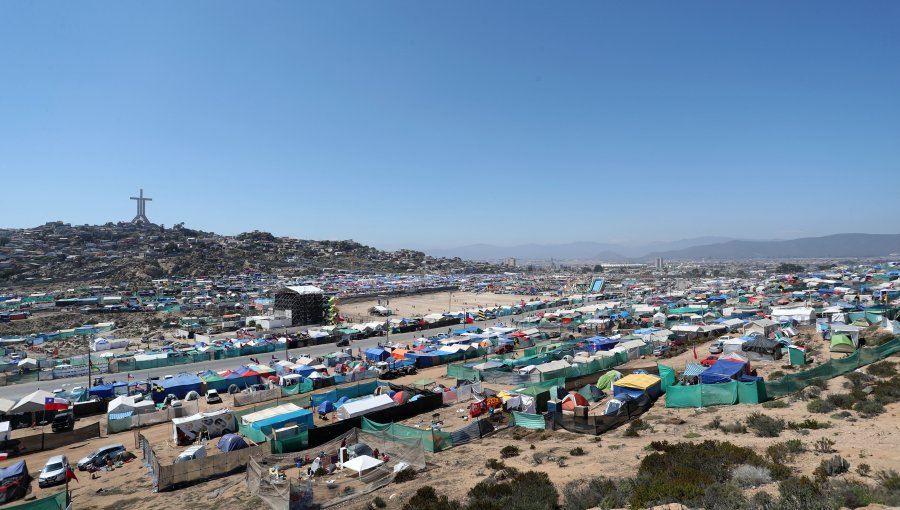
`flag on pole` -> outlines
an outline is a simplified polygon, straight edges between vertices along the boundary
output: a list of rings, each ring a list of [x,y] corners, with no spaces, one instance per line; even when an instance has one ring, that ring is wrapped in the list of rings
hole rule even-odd
[[[0,452],[0,460],[7,460],[8,456],[8,453],[6,452]]]
[[[694,344],[693,349],[693,355],[696,361],[697,358],[698,360],[698,355],[696,349],[696,344]]]
[[[127,377],[128,379],[132,379],[135,377],[132,374],[128,373]]]
[[[66,480],[74,479],[78,483],[78,479],[75,473],[70,466],[66,465]]]
[[[474,322],[474,321],[467,311],[465,314],[465,321],[463,321],[467,324],[473,324]]]
[[[55,397],[45,397],[44,411],[56,411],[67,410],[70,404],[69,401],[63,398]]]

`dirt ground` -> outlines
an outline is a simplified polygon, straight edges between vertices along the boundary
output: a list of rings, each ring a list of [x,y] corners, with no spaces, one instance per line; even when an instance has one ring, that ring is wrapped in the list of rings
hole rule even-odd
[[[519,303],[523,300],[529,301],[535,298],[529,296],[505,294],[464,292],[441,292],[390,298],[388,305],[397,317],[408,317],[433,313],[442,313],[459,311],[465,309],[511,305]],[[343,315],[353,320],[362,321],[379,320],[377,316],[369,315],[369,309],[378,304],[378,299],[369,300],[338,305]]]
[[[377,494],[387,501],[389,509],[397,509],[422,486],[430,485],[453,498],[464,498],[467,491],[490,471],[483,466],[487,459],[500,458],[500,450],[507,445],[519,446],[521,455],[505,460],[506,464],[522,470],[545,471],[561,492],[567,482],[593,476],[625,477],[634,475],[640,462],[648,453],[646,448],[652,440],[686,441],[725,440],[763,452],[768,445],[790,439],[801,439],[808,451],[797,456],[789,465],[798,474],[810,475],[825,455],[814,452],[811,446],[817,439],[827,437],[836,440],[835,452],[851,462],[851,473],[842,476],[859,479],[854,467],[863,462],[869,464],[874,472],[884,469],[900,470],[900,455],[896,448],[900,427],[900,404],[888,404],[885,413],[874,418],[864,419],[854,412],[849,419],[835,419],[807,412],[806,403],[789,396],[784,399],[791,405],[782,409],[763,409],[755,404],[692,409],[666,409],[664,397],[642,418],[652,427],[637,437],[624,437],[624,426],[597,438],[560,431],[526,431],[507,429],[480,441],[435,454],[425,453],[429,468],[413,481],[392,485],[335,508],[363,510]],[[99,472],[93,480],[87,472],[78,472],[79,482],[70,482],[76,508],[117,510],[172,507],[225,510],[251,508],[266,508],[264,503],[248,494],[242,473],[166,493],[154,493],[145,469],[137,458],[112,472]],[[758,411],[789,422],[808,418],[831,422],[831,428],[804,433],[786,429],[779,438],[759,438],[752,434],[730,434],[705,428],[717,416],[726,424]],[[73,463],[97,447],[119,442],[135,453],[134,432],[130,431],[106,437],[104,423],[104,437],[52,451],[24,456],[32,473],[37,473],[50,456],[65,453]],[[185,448],[172,445],[172,424],[166,423],[143,430],[161,456],[173,458]],[[439,409],[446,430],[454,430],[464,425],[465,403]],[[439,366],[393,381],[402,385],[424,378],[451,385],[453,380],[445,378],[446,367]],[[694,358],[691,350],[662,362],[679,370]],[[790,371],[780,362],[757,365],[760,375],[766,376],[775,370]],[[827,346],[819,339],[811,342],[820,351],[816,356],[822,362],[829,358]],[[655,357],[630,361],[628,368],[654,366]],[[431,414],[408,419],[405,424],[423,426],[431,422]],[[828,391],[843,392],[844,376],[830,381]],[[41,489],[33,482],[33,495],[40,497],[54,493],[61,488]],[[708,342],[697,346],[698,358],[708,356]],[[208,407],[203,402],[201,409],[229,407],[232,403],[226,398],[224,404]],[[578,445],[588,454],[576,457],[571,452]],[[78,422],[79,427],[101,418],[92,417]],[[761,489],[775,492],[775,483]],[[219,451],[212,445],[208,453],[215,454]],[[497,390],[506,387],[488,385]]]

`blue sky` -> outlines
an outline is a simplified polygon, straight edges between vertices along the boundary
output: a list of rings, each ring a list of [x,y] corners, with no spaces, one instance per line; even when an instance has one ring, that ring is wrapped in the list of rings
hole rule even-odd
[[[716,235],[746,238],[782,238],[843,232],[898,233],[900,152],[900,4],[892,1],[832,2],[818,0],[783,2],[352,2],[0,2],[0,226],[28,227],[59,219],[77,224],[129,220],[135,212],[131,197],[141,187],[155,200],[146,207],[151,221],[229,233],[258,229],[305,238],[353,239],[378,246],[446,247],[479,242],[496,244],[660,240]]]

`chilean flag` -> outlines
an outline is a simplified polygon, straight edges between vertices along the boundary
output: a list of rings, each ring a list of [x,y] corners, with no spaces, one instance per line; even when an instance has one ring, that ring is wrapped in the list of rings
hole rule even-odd
[[[68,400],[62,398],[56,397],[45,397],[44,411],[54,411],[67,410],[70,404]]]
[[[465,315],[465,321],[463,321],[467,324],[473,324],[474,322],[473,318],[466,312]]]

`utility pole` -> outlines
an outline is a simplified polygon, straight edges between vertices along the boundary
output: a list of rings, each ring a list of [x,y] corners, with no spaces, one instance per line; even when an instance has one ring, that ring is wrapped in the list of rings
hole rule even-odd
[[[92,387],[91,380],[92,365],[90,351],[90,347],[91,341],[95,339],[96,335],[92,335],[88,342],[87,347],[88,372],[88,382],[87,391],[89,392],[90,388]]]

